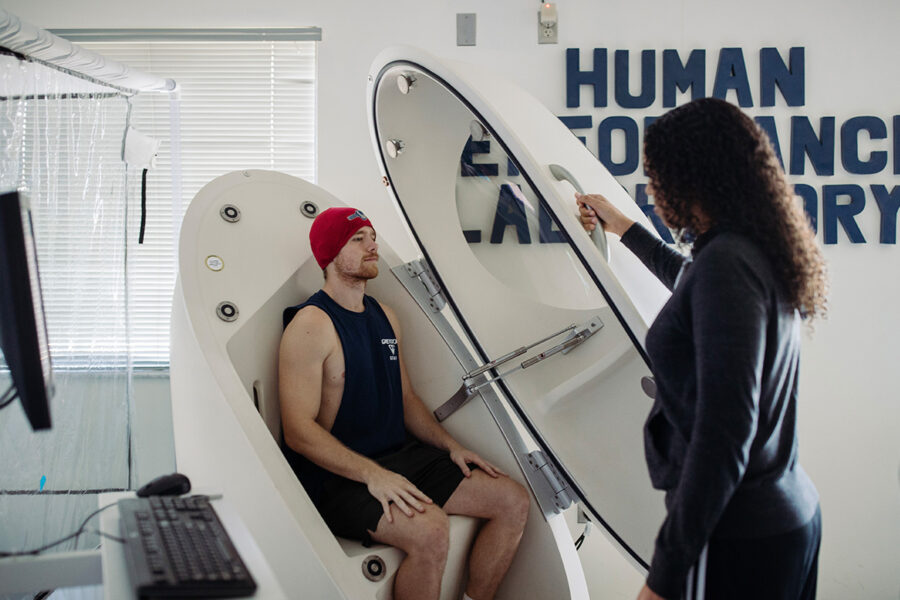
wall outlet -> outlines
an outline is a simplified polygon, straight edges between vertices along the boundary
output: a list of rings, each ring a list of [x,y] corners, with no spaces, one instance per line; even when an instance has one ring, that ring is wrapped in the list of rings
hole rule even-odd
[[[557,44],[558,23],[546,24],[541,22],[541,13],[539,10],[538,15],[538,44]]]

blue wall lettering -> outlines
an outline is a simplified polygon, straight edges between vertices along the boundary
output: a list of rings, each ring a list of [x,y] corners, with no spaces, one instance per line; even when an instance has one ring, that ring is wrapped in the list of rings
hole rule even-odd
[[[662,239],[669,244],[674,243],[674,239],[669,230],[663,223],[660,217],[653,212],[654,205],[649,203],[646,191],[646,184],[637,184],[635,190],[635,201],[641,209],[644,214],[649,218]]]
[[[614,116],[603,119],[598,128],[598,158],[612,175],[628,175],[637,169],[639,155],[638,150],[639,140],[637,123],[629,117],[621,116]],[[621,130],[625,133],[626,156],[622,163],[617,163],[612,160],[612,134],[613,130]]]
[[[895,186],[889,193],[885,185],[872,185],[871,188],[879,208],[881,214],[880,237],[879,241],[883,244],[896,244],[897,216],[900,205],[900,186]]]
[[[519,176],[520,173],[518,168],[512,160],[511,158],[507,158],[507,176],[512,177]]]
[[[511,226],[515,227],[518,238],[519,244],[531,244],[531,237],[528,227],[524,204],[521,198],[522,194],[521,188],[515,184],[504,183],[501,187],[490,239],[490,244],[497,244],[502,243],[506,228]]]
[[[754,118],[755,122],[764,130],[767,135],[775,153],[783,169],[784,165],[774,117],[770,116],[758,116]]]
[[[481,230],[463,230],[464,237],[467,243],[480,243],[482,239],[482,234]]]
[[[592,128],[592,116],[560,116],[558,117],[570,130],[575,129],[588,129]],[[586,137],[575,135],[583,144],[586,144]]]
[[[719,55],[719,59],[714,82],[713,97],[725,100],[729,90],[733,89],[737,92],[738,102],[741,107],[749,107],[753,105],[752,96],[742,51],[740,48],[722,48]]]
[[[607,107],[607,50],[603,48],[594,48],[593,53],[593,69],[589,71],[580,71],[580,54],[578,48],[568,48],[566,52],[566,107],[571,108],[580,107],[580,89],[583,84],[593,87],[594,99],[594,107]]]
[[[676,103],[676,88],[682,92],[687,92],[690,87],[692,100],[705,97],[705,59],[706,51],[702,49],[695,49],[690,54],[687,62],[683,65],[676,49],[665,49],[663,53],[662,76],[663,107],[674,107]]]
[[[551,214],[542,200],[539,205],[539,243],[565,243],[566,239],[562,231],[554,227],[554,223]]]
[[[803,201],[804,209],[808,217],[813,232],[818,232],[818,193],[812,186],[805,184],[794,184],[794,192],[801,197]]]
[[[863,188],[857,185],[825,185],[822,189],[822,198],[824,229],[824,244],[837,244],[837,227],[838,221],[853,244],[866,242],[855,220],[855,215],[859,214],[865,207],[865,192]],[[849,203],[838,204],[837,199],[845,196],[850,198]]]
[[[786,65],[776,48],[761,48],[760,53],[760,89],[761,107],[775,106],[775,90],[776,84],[788,106],[803,106],[805,102],[805,51],[803,47],[792,47],[789,52],[789,66]]]
[[[607,107],[609,86],[614,86],[614,102],[624,110],[596,112],[598,125],[589,114],[560,116],[561,121],[588,147],[587,132],[596,126],[597,159],[616,177],[638,174],[643,136],[659,116],[648,116],[660,91],[662,106],[668,109],[684,101],[710,96],[739,104],[743,108],[754,106],[754,96],[742,47],[719,48],[715,74],[706,74],[708,48],[641,50],[640,62],[633,54],[638,50],[593,48],[593,67],[582,71],[579,48],[566,49],[566,107],[579,107],[582,86],[592,87],[595,107]],[[885,116],[866,115],[841,117],[839,124],[834,116],[805,116],[796,111],[776,111],[752,117],[767,136],[782,168],[792,176],[834,177],[837,151],[841,152],[838,168],[851,175],[900,174],[900,114]],[[814,231],[821,229],[823,243],[831,245],[848,241],[854,244],[867,243],[856,217],[875,202],[880,213],[880,243],[896,245],[900,211],[900,185],[895,182],[826,185],[798,183],[793,186]],[[758,47],[759,87],[756,91],[758,107],[805,107],[805,47],[797,46],[784,50],[774,47]],[[509,190],[502,190],[491,238],[501,241],[506,227],[515,226],[521,241],[526,236],[524,211]],[[655,214],[644,184],[635,184],[635,201],[663,239],[673,244],[672,234]],[[540,243],[561,243],[564,232],[554,229],[556,223],[543,206],[539,206],[538,222]],[[471,158],[489,147],[472,145],[462,161],[475,176],[491,165],[475,163]],[[507,176],[519,175],[514,163],[507,162]],[[629,117],[626,109],[639,109],[639,116]],[[628,77],[639,64],[640,76]],[[782,120],[790,116],[789,132]],[[657,67],[662,71],[657,82]]]
[[[887,166],[887,151],[872,151],[868,161],[860,160],[858,150],[858,135],[861,130],[868,131],[870,139],[885,139],[887,135],[886,124],[879,118],[872,116],[860,116],[851,118],[844,122],[841,128],[841,160],[844,167],[849,173],[858,174],[873,174],[881,171]]]
[[[656,54],[654,50],[642,50],[641,55],[641,92],[637,95],[631,95],[629,88],[629,50],[615,50],[615,98],[618,105],[624,108],[645,108],[651,105],[655,99],[655,58]]]
[[[499,171],[497,163],[474,163],[474,154],[485,154],[490,152],[490,141],[474,142],[473,142],[470,136],[463,149],[461,156],[461,177],[484,176],[497,176]]]
[[[900,115],[894,115],[893,120],[893,174],[900,174]]]
[[[805,168],[804,155],[808,156],[817,175],[834,175],[835,129],[835,117],[821,117],[820,122],[820,135],[816,134],[808,118],[804,116],[793,116],[791,120],[791,141],[790,174],[805,174]]]

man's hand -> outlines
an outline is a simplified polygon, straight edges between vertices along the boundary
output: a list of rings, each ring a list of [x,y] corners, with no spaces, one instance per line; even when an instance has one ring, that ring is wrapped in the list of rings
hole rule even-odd
[[[580,219],[585,230],[590,232],[596,229],[597,225],[602,223],[604,229],[621,237],[635,221],[627,217],[603,196],[599,194],[580,194],[576,193],[575,197],[579,208]]]
[[[658,595],[645,584],[639,593],[637,600],[665,600],[663,597]]]
[[[424,512],[425,508],[422,503],[432,504],[432,500],[404,477],[399,474],[377,466],[365,480],[369,493],[381,503],[385,515],[389,523],[393,523],[393,518],[390,509],[390,502],[394,503],[408,518],[414,516],[413,509],[419,512]]]
[[[506,477],[506,474],[474,452],[458,445],[450,449],[450,457],[453,462],[459,466],[465,477],[471,477],[471,471],[467,463],[475,464],[491,477],[496,478],[502,475]]]

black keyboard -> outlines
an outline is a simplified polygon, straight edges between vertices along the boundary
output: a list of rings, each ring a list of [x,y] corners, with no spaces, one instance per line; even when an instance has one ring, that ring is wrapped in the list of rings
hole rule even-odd
[[[125,554],[131,583],[138,598],[179,598],[236,597],[252,595],[257,587],[206,496],[174,497],[151,497],[118,500],[121,533],[125,541]]]

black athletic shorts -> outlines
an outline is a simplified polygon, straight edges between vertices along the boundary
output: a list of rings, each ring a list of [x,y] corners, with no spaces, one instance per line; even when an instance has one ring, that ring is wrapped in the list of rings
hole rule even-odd
[[[365,484],[334,475],[323,484],[319,498],[318,509],[331,530],[337,536],[361,541],[366,547],[373,543],[368,530],[375,531],[379,521],[384,512],[381,503],[370,494]],[[464,478],[462,471],[449,457],[449,453],[413,440],[398,451],[373,459],[381,466],[404,476],[438,506],[443,506]],[[476,465],[469,465],[473,470]]]

